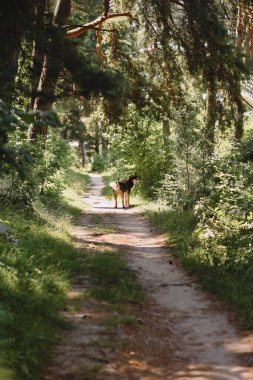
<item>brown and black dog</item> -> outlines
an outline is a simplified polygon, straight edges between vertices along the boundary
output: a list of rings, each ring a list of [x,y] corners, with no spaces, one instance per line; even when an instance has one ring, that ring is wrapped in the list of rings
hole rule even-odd
[[[113,182],[109,183],[110,187],[112,187],[114,195],[115,203],[115,208],[117,208],[117,199],[118,195],[121,195],[122,199],[122,208],[129,207],[129,203],[131,190],[135,184],[139,182],[140,181],[139,177],[135,174],[135,175],[121,181]]]

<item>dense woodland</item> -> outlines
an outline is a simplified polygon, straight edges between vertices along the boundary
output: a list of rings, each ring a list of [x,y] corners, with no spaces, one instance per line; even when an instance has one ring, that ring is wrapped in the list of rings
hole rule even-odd
[[[189,268],[199,274],[213,290],[229,300],[236,309],[242,309],[249,326],[253,324],[253,303],[252,299],[253,267],[252,235],[253,225],[253,176],[252,171],[253,149],[252,114],[251,107],[241,94],[243,86],[249,81],[252,68],[253,28],[253,8],[251,0],[170,0],[122,1],[94,0],[3,0],[0,6],[0,185],[0,296],[1,300],[0,319],[1,342],[4,354],[1,379],[39,379],[38,370],[49,346],[54,342],[54,326],[60,323],[54,313],[61,309],[64,285],[56,281],[52,266],[65,274],[70,265],[67,256],[59,265],[50,258],[50,250],[57,245],[43,229],[56,228],[49,214],[56,211],[55,219],[67,208],[62,198],[63,191],[73,180],[73,168],[84,171],[109,172],[113,179],[123,178],[135,172],[142,178],[137,190],[141,198],[159,204],[160,210],[149,211],[150,219],[163,229],[175,228],[171,233],[175,250]],[[35,324],[28,335],[26,327],[32,319]],[[40,349],[35,353],[34,342],[41,339]],[[40,338],[35,333],[39,325],[43,326]],[[57,237],[59,255],[64,247]],[[57,302],[51,300],[51,293],[58,294]],[[48,320],[43,319],[43,307]],[[47,262],[51,270],[45,270]]]

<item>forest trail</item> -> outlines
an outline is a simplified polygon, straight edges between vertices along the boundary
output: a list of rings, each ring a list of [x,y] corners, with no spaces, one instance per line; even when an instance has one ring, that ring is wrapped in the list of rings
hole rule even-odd
[[[142,305],[129,306],[128,312],[135,315],[137,325],[108,328],[103,320],[118,312],[110,310],[106,302],[88,301],[75,296],[83,292],[86,286],[86,278],[79,279],[70,294],[69,305],[78,304],[78,313],[70,313],[70,305],[65,316],[72,322],[72,328],[64,333],[61,343],[56,347],[53,360],[45,375],[45,380],[123,379],[210,380],[253,380],[253,334],[238,331],[233,313],[224,310],[222,305],[202,290],[195,277],[188,275],[171,254],[166,244],[164,236],[156,232],[136,207],[114,209],[114,200],[107,200],[100,195],[103,185],[101,176],[93,174],[90,190],[83,200],[89,204],[87,212],[80,219],[80,226],[76,235],[79,245],[84,248],[115,249],[122,252],[129,266],[135,273],[139,282],[147,295],[148,301]],[[109,230],[105,233],[99,233],[93,228],[91,220],[95,216],[100,217]]]

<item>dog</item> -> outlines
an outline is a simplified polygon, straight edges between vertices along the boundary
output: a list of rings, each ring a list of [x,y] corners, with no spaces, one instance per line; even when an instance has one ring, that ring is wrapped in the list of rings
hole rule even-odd
[[[136,174],[132,175],[128,178],[121,181],[113,182],[110,183],[109,186],[112,187],[115,201],[115,208],[119,207],[118,206],[117,199],[119,195],[122,197],[122,207],[125,208],[130,206],[130,196],[131,190],[135,184],[139,183],[140,179]]]

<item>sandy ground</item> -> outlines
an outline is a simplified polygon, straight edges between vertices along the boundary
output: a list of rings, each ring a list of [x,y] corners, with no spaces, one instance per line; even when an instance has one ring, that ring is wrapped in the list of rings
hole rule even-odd
[[[80,218],[80,226],[76,233],[77,242],[81,248],[106,250],[116,249],[124,252],[129,266],[136,274],[138,280],[147,295],[148,301],[143,305],[129,305],[127,313],[134,316],[137,322],[134,326],[120,326],[108,327],[105,321],[112,316],[121,315],[105,302],[89,301],[78,296],[89,286],[85,277],[78,279],[69,296],[69,302],[64,315],[72,323],[72,328],[65,332],[60,343],[55,349],[52,361],[45,373],[45,380],[131,379],[204,380],[253,380],[253,334],[246,332],[239,332],[235,316],[229,312],[213,297],[203,291],[195,278],[188,275],[171,254],[166,244],[164,236],[156,232],[136,207],[114,209],[114,201],[105,200],[100,194],[103,187],[102,178],[98,175],[91,175],[92,183],[89,193],[84,196],[84,201],[89,204],[88,212]],[[91,221],[95,214],[101,217],[108,229],[107,233],[98,233]]]

